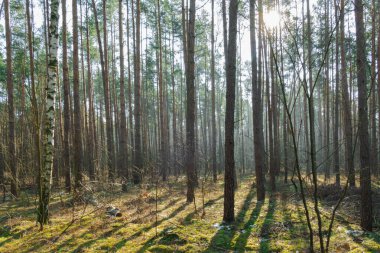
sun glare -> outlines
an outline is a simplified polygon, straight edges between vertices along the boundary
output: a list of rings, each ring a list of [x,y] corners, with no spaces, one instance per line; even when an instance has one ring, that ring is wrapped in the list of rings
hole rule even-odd
[[[270,10],[269,12],[265,12],[263,15],[263,17],[266,28],[271,29],[275,28],[275,27],[279,26],[281,19],[281,15],[278,11],[274,10]]]

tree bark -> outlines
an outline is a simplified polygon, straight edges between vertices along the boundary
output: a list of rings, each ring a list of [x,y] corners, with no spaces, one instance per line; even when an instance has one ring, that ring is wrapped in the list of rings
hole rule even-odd
[[[335,184],[340,188],[340,160],[339,156],[340,152],[339,143],[339,118],[340,112],[339,114],[340,98],[340,86],[339,63],[339,28],[338,26],[336,32],[335,57],[335,69],[336,69],[335,73],[336,77],[335,94],[334,120],[334,131],[333,135],[334,151],[334,166],[335,180]],[[337,1],[335,3],[335,21],[337,25],[339,22],[339,7]]]
[[[234,127],[235,105],[235,96],[236,74],[236,48],[237,44],[236,40],[237,34],[237,22],[238,0],[231,0],[229,10],[229,29],[228,48],[227,63],[226,76],[227,80],[226,95],[226,106],[225,129],[225,173],[224,196],[224,210],[223,221],[228,222],[234,222],[234,190],[235,186],[234,173],[235,168],[234,153]]]
[[[83,158],[82,149],[82,139],[81,116],[80,98],[79,85],[79,72],[78,35],[78,21],[77,0],[72,0],[72,11],[73,33],[73,83],[74,117],[74,151],[73,164],[75,176],[75,189],[78,193],[82,186],[82,162]]]
[[[41,155],[40,128],[40,124],[38,108],[36,94],[35,80],[34,71],[34,54],[32,34],[33,34],[32,26],[31,22],[32,18],[30,11],[30,4],[29,0],[26,0],[26,13],[27,17],[28,37],[29,59],[30,76],[31,88],[31,102],[33,115],[34,119],[33,126],[34,136],[33,134],[34,139],[35,155],[35,163],[38,174],[40,173],[41,163]],[[38,178],[39,181],[39,175]]]
[[[378,88],[377,86],[378,92],[378,112],[379,122],[378,124],[380,128],[380,17],[380,0],[378,0],[377,8],[378,12],[377,16],[378,18],[378,22],[377,27],[378,29],[377,33],[378,37],[377,42],[378,42],[377,47],[377,82]],[[374,168],[374,173],[377,177],[378,176],[380,175],[380,169],[378,165],[377,168]],[[379,149],[377,150],[380,150],[380,146]],[[380,144],[380,141],[379,142]]]
[[[370,102],[371,110],[370,114],[371,124],[371,163],[370,167],[374,170],[373,173],[375,174],[377,170],[378,166],[377,140],[376,114],[376,34],[375,36],[376,30],[376,14],[375,0],[372,0],[371,17],[372,18],[371,23],[372,30],[371,35],[371,75],[370,73],[371,79],[371,93],[370,91],[371,97]]]
[[[324,90],[324,105],[325,109],[324,118],[325,125],[324,138],[324,159],[323,159],[325,170],[325,180],[329,180],[330,176],[330,86],[330,69],[329,48],[330,24],[330,10],[329,1],[327,0],[325,3],[325,29],[324,33],[325,42],[324,49],[326,53],[325,71]]]
[[[305,136],[306,154],[305,153],[306,161],[305,163],[306,167],[306,173],[308,178],[310,178],[310,155],[309,157],[310,151],[309,130],[309,126],[307,123],[308,119],[307,98],[306,92],[304,92],[303,101],[303,119],[305,132]],[[306,72],[307,70],[306,66],[307,62],[306,56],[308,54],[304,53],[302,54],[303,58],[302,65],[303,73],[303,77],[304,81],[305,89],[307,89],[307,76]],[[302,1],[302,36],[305,37],[307,36],[306,31],[307,33],[307,29],[305,28],[304,1]],[[304,43],[304,39],[302,45],[302,49],[305,53],[307,49],[306,47],[306,43]]]
[[[367,231],[372,231],[372,208],[371,185],[370,158],[370,147],[368,127],[368,116],[367,93],[366,61],[365,31],[363,17],[363,4],[362,0],[355,0],[354,6],[355,6],[356,41],[357,52],[356,53],[357,75],[358,95],[358,113],[359,121],[358,130],[360,145],[360,177],[361,199],[361,227]]]
[[[194,190],[197,179],[196,180],[195,157],[195,124],[194,126],[195,118],[195,90],[194,86],[195,78],[194,46],[195,42],[195,0],[190,0],[189,17],[187,32],[187,44],[186,53],[187,57],[186,72],[187,103],[186,114],[186,160],[187,182],[187,202],[189,203],[193,202],[194,198]]]
[[[177,167],[177,148],[179,147],[178,143],[177,124],[177,115],[176,102],[175,81],[175,61],[174,63],[175,57],[174,38],[175,34],[174,27],[174,14],[172,17],[172,31],[171,36],[172,34],[171,43],[171,71],[172,93],[172,111],[173,119],[172,117],[173,133],[173,154],[172,158],[173,160],[173,167],[175,171],[175,175],[179,175],[179,170]]]
[[[119,142],[119,169],[120,169],[123,182],[128,179],[128,169],[127,165],[128,161],[127,138],[126,114],[125,105],[125,89],[124,66],[124,49],[123,26],[123,1],[119,0],[119,42],[120,64],[120,128],[119,133],[120,131]]]
[[[212,128],[212,148],[211,152],[212,160],[212,165],[213,181],[216,182],[217,180],[217,170],[216,149],[216,126],[215,105],[215,48],[214,27],[214,0],[212,0],[211,2],[212,8],[211,12],[212,10],[211,33],[211,90],[212,110],[211,114]]]
[[[380,127],[380,17],[380,0],[378,0],[378,8],[377,6],[378,14],[377,13],[378,21],[378,25],[377,23],[378,30],[377,34],[378,36],[377,43],[378,41],[377,48],[377,76],[378,94],[378,110],[379,124],[378,124]],[[379,176],[380,174],[380,169],[378,165],[376,169],[374,168],[375,171],[374,172],[376,176]],[[380,146],[379,149],[377,150],[380,150]]]
[[[71,192],[71,173],[70,152],[70,134],[71,122],[70,117],[71,113],[70,98],[71,94],[70,90],[69,75],[69,71],[67,55],[67,32],[66,9],[66,0],[62,0],[62,50],[63,54],[62,58],[63,72],[63,79],[64,101],[64,151],[63,158],[64,156],[65,176],[65,187],[66,191]]]
[[[254,150],[255,164],[256,181],[257,193],[257,200],[262,202],[265,198],[265,177],[263,171],[265,169],[264,146],[263,123],[262,98],[261,95],[261,54],[262,44],[261,40],[262,32],[262,0],[258,0],[259,12],[259,67],[257,66],[256,41],[256,29],[255,12],[256,0],[250,0],[250,32],[252,71],[252,95],[253,117]]]
[[[133,124],[133,120],[132,99],[132,85],[131,78],[130,49],[129,43],[130,35],[129,17],[129,13],[128,9],[129,7],[128,0],[126,0],[127,10],[126,16],[127,20],[126,24],[127,36],[127,54],[128,74],[128,110],[129,122],[130,146],[134,147],[134,139]],[[134,161],[134,152],[133,148],[132,148],[131,155],[131,160]]]
[[[103,0],[103,17],[104,39],[104,51],[103,49],[101,39],[97,13],[95,1],[92,0],[93,12],[94,12],[95,24],[98,42],[98,46],[100,57],[102,75],[104,94],[104,98],[106,117],[106,133],[107,151],[106,158],[109,171],[109,177],[112,181],[114,178],[113,163],[113,143],[112,138],[113,134],[111,118],[110,96],[109,89],[108,66],[108,62],[107,43],[107,31],[106,33],[107,28],[105,8],[106,4],[106,0]]]
[[[87,80],[88,90],[87,94],[89,103],[89,120],[88,143],[89,146],[87,150],[89,152],[88,157],[89,176],[91,181],[95,180],[95,162],[97,156],[96,153],[96,133],[95,120],[94,97],[94,91],[93,87],[91,66],[90,51],[90,43],[88,15],[89,9],[87,1],[86,3],[86,50],[87,72]]]
[[[48,82],[46,88],[45,122],[44,129],[43,148],[44,146],[43,166],[41,167],[39,193],[39,201],[38,216],[37,220],[40,224],[40,228],[43,229],[43,225],[47,223],[49,219],[49,206],[52,175],[53,156],[54,142],[53,143],[54,135],[54,130],[55,126],[54,122],[55,102],[55,88],[57,80],[57,71],[58,63],[57,59],[58,45],[58,24],[59,14],[58,10],[59,4],[59,0],[51,0],[51,11],[49,33],[49,47],[48,78]]]
[[[351,104],[351,100],[349,95],[349,91],[347,79],[347,66],[346,62],[345,41],[345,5],[345,0],[340,1],[341,8],[340,17],[341,17],[340,24],[340,44],[341,66],[341,72],[342,94],[342,104],[344,112],[343,115],[344,123],[345,147],[346,168],[346,172],[348,176],[349,183],[351,187],[355,187],[355,182],[354,159],[352,133],[352,121]]]
[[[165,101],[163,75],[162,49],[161,20],[161,15],[160,0],[157,0],[157,29],[158,33],[157,40],[159,53],[158,54],[158,78],[159,100],[159,105],[160,111],[159,109],[160,119],[160,132],[161,136],[160,151],[160,168],[163,181],[167,180],[168,155],[168,134],[167,125]]]
[[[106,2],[108,0],[103,0],[103,31],[104,53],[104,61],[103,59],[104,65],[103,77],[104,93],[105,107],[106,119],[106,125],[107,147],[107,163],[109,175],[109,179],[113,182],[115,179],[115,156],[114,151],[113,130],[112,123],[111,102],[110,94],[109,79],[108,55],[108,49],[107,26],[107,16],[106,9],[107,11]]]
[[[224,50],[225,64],[225,68],[227,68],[227,64],[228,46],[228,34],[227,19],[226,0],[222,0],[222,13],[223,31],[223,46]]]
[[[18,197],[19,192],[18,175],[18,171],[16,155],[15,146],[15,119],[14,104],[13,77],[12,54],[12,43],[10,21],[10,15],[9,0],[4,0],[5,23],[6,43],[6,69],[7,75],[6,77],[8,101],[8,152],[9,154],[8,159],[8,163],[11,170],[11,192],[13,196]]]
[[[141,176],[143,164],[142,149],[141,144],[142,146],[141,133],[141,100],[140,89],[141,85],[140,60],[140,6],[140,0],[136,0],[136,28],[135,41],[134,69],[134,101],[135,105],[134,112],[135,127],[134,129],[135,133],[134,138],[135,152],[134,161],[133,176],[133,180],[134,184],[139,184],[141,181]]]
[[[273,63],[273,51],[274,50],[270,49],[269,60],[270,58],[270,66],[268,66],[267,44],[267,40],[265,40],[264,45],[264,52],[266,79],[266,90],[267,100],[268,120],[267,129],[268,133],[269,149],[269,166],[270,182],[271,190],[274,191],[276,190],[276,183],[275,185],[276,177],[276,171],[274,147],[275,143],[274,142],[274,112],[273,103],[271,94],[273,95],[274,78]],[[269,76],[269,67],[271,74],[271,78]],[[267,33],[267,36],[271,36],[271,35]],[[271,79],[271,82],[269,80]],[[269,91],[272,90],[272,92]]]
[[[82,101],[80,105],[83,107],[83,119],[81,119],[82,125],[81,123],[82,133],[82,143],[84,143],[81,149],[82,157],[82,161],[81,166],[83,167],[82,172],[88,172],[88,166],[89,156],[90,152],[88,151],[89,147],[88,132],[89,134],[88,121],[87,95],[86,83],[87,85],[85,73],[84,56],[83,30],[84,29],[83,22],[83,15],[80,15],[78,29],[81,29],[79,34],[80,38],[80,57],[81,71],[82,93]],[[83,7],[82,0],[79,0],[79,13],[81,14],[84,12],[82,11]],[[89,76],[86,78],[90,78]]]

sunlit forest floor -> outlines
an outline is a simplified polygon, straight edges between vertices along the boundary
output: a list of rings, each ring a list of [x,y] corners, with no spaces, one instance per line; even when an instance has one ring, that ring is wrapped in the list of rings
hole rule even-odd
[[[35,195],[25,190],[18,201],[7,201],[0,205],[0,252],[227,252],[231,251],[242,252],[305,252],[308,246],[308,231],[301,200],[291,183],[287,184],[278,181],[278,188],[276,192],[267,194],[266,202],[257,202],[255,190],[252,184],[254,177],[245,177],[241,181],[235,197],[236,222],[231,225],[221,224],[223,213],[223,183],[221,179],[217,184],[206,182],[203,188],[204,198],[202,198],[202,181],[200,180],[196,195],[196,204],[186,204],[185,199],[186,190],[184,178],[157,186],[157,217],[156,213],[156,185],[145,184],[140,187],[130,187],[126,193],[122,192],[119,185],[112,186],[98,185],[96,190],[87,190],[83,196],[87,203],[77,204],[73,207],[70,196],[64,192],[54,191],[51,208],[51,224],[46,226],[44,230],[40,232],[35,220],[37,199]],[[349,191],[337,215],[331,242],[330,252],[380,252],[380,196],[379,181],[373,183],[374,192],[375,231],[371,233],[363,233],[358,226],[360,209],[358,191]],[[326,186],[321,192],[323,217],[326,231],[333,206],[340,195]],[[106,207],[112,205],[122,210],[122,217],[112,217],[105,215]],[[316,218],[312,217],[312,222],[316,227]],[[315,245],[319,239],[315,236]]]

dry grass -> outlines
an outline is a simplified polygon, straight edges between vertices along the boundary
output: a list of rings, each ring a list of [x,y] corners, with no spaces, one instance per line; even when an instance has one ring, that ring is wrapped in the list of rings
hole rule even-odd
[[[98,202],[98,207],[91,204],[77,204],[73,209],[69,195],[55,193],[52,199],[51,214],[51,223],[41,232],[35,222],[35,197],[25,194],[17,201],[9,201],[0,205],[0,252],[227,252],[231,251],[244,252],[285,252],[306,251],[308,244],[308,233],[301,202],[291,185],[280,184],[278,191],[272,194],[268,193],[266,201],[262,203],[256,201],[255,189],[252,187],[253,177],[245,177],[236,193],[236,222],[231,225],[221,225],[223,206],[223,185],[221,181],[216,184],[209,182],[205,183],[205,215],[202,211],[202,199],[201,190],[197,188],[196,201],[197,212],[193,204],[185,204],[185,186],[183,181],[158,186],[157,224],[156,219],[155,199],[156,194],[154,185],[144,185],[140,188],[131,187],[127,193],[122,193],[118,187],[97,189],[93,196]],[[354,236],[350,231],[359,230],[357,212],[358,205],[352,194],[343,203],[335,224],[331,245],[331,252],[380,252],[380,231]],[[107,217],[105,210],[107,205],[113,205],[122,209],[123,217]],[[333,201],[327,199],[322,204],[324,221],[326,229]],[[313,216],[313,225],[317,221]]]

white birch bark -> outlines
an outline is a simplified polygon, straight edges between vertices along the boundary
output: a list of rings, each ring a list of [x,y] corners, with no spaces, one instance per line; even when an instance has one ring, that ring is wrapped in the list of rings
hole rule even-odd
[[[59,4],[59,0],[51,0],[50,4],[51,10],[49,33],[48,77],[47,87],[45,88],[46,92],[45,117],[43,139],[43,145],[44,149],[43,156],[43,165],[41,166],[40,181],[40,188],[38,220],[42,229],[44,224],[48,223],[49,213],[49,206],[50,194],[52,179],[53,152],[54,142],[54,132],[55,98],[55,89],[57,81],[57,69],[58,63],[57,59],[58,43],[58,26],[59,14],[58,10]]]

